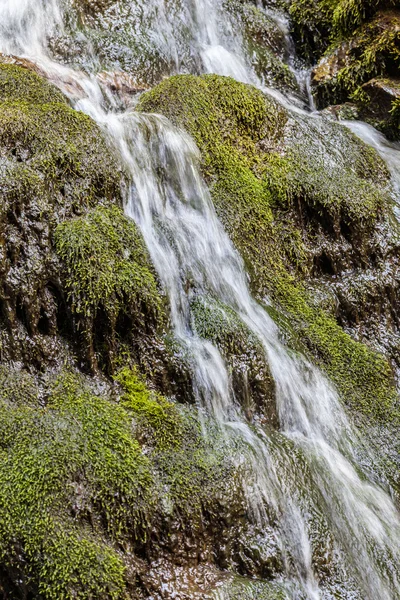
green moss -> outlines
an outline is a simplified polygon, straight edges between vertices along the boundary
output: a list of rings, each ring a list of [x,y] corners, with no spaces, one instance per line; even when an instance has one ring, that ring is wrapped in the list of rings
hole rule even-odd
[[[123,215],[122,210],[116,207],[97,207],[83,216],[65,222],[59,225],[55,233],[55,241],[58,254],[64,263],[66,287],[71,301],[73,312],[87,316],[95,315],[100,305],[105,309],[107,314],[114,320],[123,306],[128,304],[137,316],[137,322],[143,321],[146,316],[157,320],[161,314],[161,302],[155,278],[144,243],[133,221]]]
[[[385,8],[396,7],[396,0],[340,0],[337,4],[333,13],[333,26],[335,31],[344,34],[349,34],[353,33],[355,29],[368,19],[378,10]]]
[[[2,404],[0,424],[1,435],[0,498],[0,554],[3,569],[10,569],[41,597],[50,599],[89,598],[121,598],[124,587],[124,566],[117,551],[107,539],[111,535],[115,541],[128,531],[139,539],[146,534],[146,517],[151,511],[153,495],[149,461],[142,453],[138,442],[132,437],[130,413],[108,400],[94,396],[74,375],[64,375],[50,391],[46,407],[31,408],[19,402],[15,404],[12,396]]]
[[[147,438],[153,443],[158,450],[162,450],[180,447],[183,433],[183,426],[182,419],[176,406],[157,393],[149,390],[144,381],[139,375],[137,371],[123,368],[115,378],[123,386],[124,392],[121,399],[124,407],[133,413],[138,420],[140,425],[143,429]]]
[[[261,300],[267,295],[272,298],[291,323],[305,352],[311,353],[330,376],[348,403],[369,417],[384,419],[393,412],[396,395],[390,367],[385,359],[364,345],[356,342],[340,328],[332,316],[315,307],[297,276],[302,272],[295,263],[304,263],[307,252],[304,242],[304,225],[301,220],[302,211],[320,228],[327,228],[327,234],[339,237],[342,222],[353,231],[355,248],[359,247],[360,234],[370,232],[387,208],[388,202],[385,190],[388,174],[383,163],[372,150],[336,124],[318,120],[309,122],[288,113],[272,100],[253,88],[226,78],[214,76],[179,76],[167,80],[142,97],[139,106],[140,110],[161,112],[186,129],[195,139],[202,153],[203,171],[210,185],[215,207],[228,233],[243,257],[251,277],[253,290]],[[287,249],[285,241],[289,236],[296,241]],[[348,164],[348,155],[352,155],[352,165]],[[300,206],[300,220],[296,210]]]
[[[313,306],[305,288],[295,284],[289,276],[276,277],[274,296],[281,307],[290,319],[291,330],[298,339],[315,358],[320,367],[326,371],[355,414],[360,413],[372,421],[398,421],[400,417],[397,394],[393,381],[393,373],[389,363],[384,357],[367,346],[354,340],[340,328],[334,318],[317,307]]]
[[[32,104],[39,104],[56,103],[67,104],[67,100],[58,89],[30,69],[11,64],[3,64],[0,57],[0,102],[24,102]]]
[[[1,371],[0,386],[0,560],[2,568],[2,584],[7,581],[16,595],[26,593],[48,600],[66,600],[91,598],[121,600],[127,597],[127,569],[137,557],[154,556],[160,544],[167,549],[172,535],[178,531],[203,536],[212,519],[218,531],[221,506],[229,506],[229,515],[243,514],[243,497],[238,468],[233,465],[233,448],[209,418],[200,419],[196,408],[180,407],[148,389],[137,372],[124,368],[117,378],[123,392],[118,403],[110,395],[97,396],[82,378],[70,373],[63,373],[55,380],[50,378],[35,391],[32,378],[23,373]],[[214,544],[210,532],[206,543]]]
[[[319,108],[332,104],[340,104],[350,100],[356,101],[360,108],[364,108],[361,115],[362,119],[370,122],[392,137],[397,138],[399,133],[396,121],[392,120],[387,109],[380,122],[378,117],[374,117],[373,112],[382,112],[381,103],[368,109],[372,99],[361,89],[362,85],[377,77],[390,77],[397,80],[400,64],[400,43],[399,14],[396,10],[396,0],[315,0],[311,4],[303,0],[295,0],[291,6],[291,12],[300,46],[315,65],[326,50],[326,56],[321,60],[314,71],[314,94]]]
[[[329,46],[345,38],[353,37],[355,30],[372,17],[378,10],[394,8],[397,0],[314,0],[310,2],[306,0],[294,0],[290,6],[290,14],[292,18],[295,36],[302,54],[315,63],[315,58],[320,57]]]
[[[334,11],[340,0],[300,0],[294,0],[290,5],[289,11],[292,21],[292,27],[298,49],[302,55],[306,57],[311,62],[314,58],[315,54],[319,55],[329,46]]]
[[[209,417],[204,416],[201,423],[197,410],[171,403],[159,394],[149,390],[137,371],[123,368],[116,378],[124,390],[120,400],[125,410],[134,416],[138,429],[138,435],[142,442],[152,449],[151,460],[163,493],[163,504],[170,516],[174,514],[184,521],[189,529],[203,528],[205,524],[203,516],[212,514],[218,517],[215,499],[225,495],[232,504],[235,491],[235,479],[239,478],[239,473],[232,461],[232,449],[220,430]],[[237,503],[241,503],[241,495],[238,494]]]
[[[374,19],[353,32],[353,38],[352,47],[348,50],[345,65],[336,74],[337,85],[350,95],[362,84],[374,77],[383,75],[388,72],[397,72],[400,66],[400,18],[396,13],[378,14]]]
[[[118,197],[121,174],[117,166],[110,157],[111,151],[97,125],[87,116],[74,110],[64,103],[58,102],[35,104],[22,100],[16,101],[4,101],[0,105],[0,144],[9,154],[23,161],[29,160],[29,167],[41,173],[46,178],[48,185],[61,189],[64,203],[70,202],[76,208],[91,204],[100,197]]]
[[[119,198],[121,174],[111,147],[98,127],[88,116],[71,108],[62,94],[43,78],[30,70],[19,66],[0,63],[0,144],[4,155],[13,163],[17,160],[38,177],[45,186],[44,198],[51,194],[53,203],[58,202],[64,205],[66,210],[82,210],[83,206],[92,204],[100,198]]]

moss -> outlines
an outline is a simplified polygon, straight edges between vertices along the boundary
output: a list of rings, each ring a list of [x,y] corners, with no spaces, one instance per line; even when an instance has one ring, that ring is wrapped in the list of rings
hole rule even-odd
[[[3,572],[6,568],[19,575],[14,578],[42,597],[50,599],[85,598],[92,596],[99,598],[121,598],[123,594],[125,568],[117,551],[107,539],[109,535],[118,540],[128,530],[135,533],[138,540],[146,533],[146,515],[152,511],[152,479],[147,458],[143,456],[139,445],[132,435],[130,416],[124,409],[106,399],[94,396],[74,375],[64,375],[49,392],[46,407],[32,409],[26,405],[3,402],[0,424],[1,433],[0,552]]]
[[[357,256],[362,231],[367,235],[387,211],[388,201],[385,190],[388,174],[383,163],[374,152],[344,129],[321,120],[308,123],[286,112],[272,100],[253,88],[226,78],[214,76],[179,76],[167,80],[142,97],[139,106],[140,110],[161,112],[186,129],[195,139],[202,153],[202,169],[210,185],[216,209],[234,243],[243,256],[251,277],[253,291],[262,299],[268,294],[287,316],[306,352],[310,352],[328,373],[351,406],[371,418],[384,419],[393,414],[396,395],[390,367],[385,359],[364,345],[356,342],[342,330],[332,316],[315,307],[297,276],[302,272],[293,262],[303,263],[308,250],[304,244],[306,223],[312,223],[311,237],[322,227],[328,237],[339,238],[344,223],[354,237],[354,252]],[[298,241],[288,249],[282,243],[289,235]],[[286,236],[282,236],[282,222],[286,229]],[[353,158],[351,166],[347,159],[350,153]]]
[[[66,286],[74,312],[87,316],[95,315],[100,305],[104,307],[107,313],[115,318],[124,303],[134,305],[139,316],[138,320],[143,319],[145,314],[152,316],[156,320],[160,314],[161,302],[155,278],[144,243],[133,221],[126,217],[118,207],[107,208],[98,206],[84,216],[69,220],[59,225],[55,233],[55,240],[57,251],[65,266]]]
[[[295,37],[301,53],[313,63],[332,44],[336,43],[346,37],[353,36],[355,30],[372,17],[378,10],[394,8],[397,0],[314,0],[310,2],[306,0],[294,0],[289,7]]]
[[[197,410],[171,403],[162,396],[148,389],[137,371],[123,368],[116,378],[123,390],[121,398],[122,405],[127,412],[133,414],[138,427],[138,434],[145,445],[151,448],[151,460],[157,474],[157,478],[163,492],[163,503],[170,517],[174,515],[184,522],[186,527],[191,530],[204,528],[211,514],[218,519],[218,500],[225,495],[233,510],[235,488],[238,495],[236,502],[240,505],[242,498],[236,487],[235,479],[239,480],[238,468],[233,465],[233,443],[231,448],[217,425],[208,417],[204,415],[201,423]]]
[[[0,106],[0,146],[10,155],[24,162],[29,160],[29,167],[41,173],[55,194],[61,188],[63,204],[71,204],[76,209],[81,210],[84,205],[91,205],[100,197],[112,198],[118,196],[121,173],[116,165],[110,157],[111,151],[96,124],[87,116],[74,110],[64,103],[52,102],[33,104],[23,100],[4,101]]]
[[[139,375],[137,370],[131,370],[126,367],[117,374],[116,379],[124,389],[124,393],[121,399],[124,407],[133,413],[143,429],[148,440],[150,440],[158,450],[166,450],[176,448],[180,446],[183,433],[183,428],[182,419],[176,406],[157,393],[149,390],[144,381]]]
[[[39,104],[56,103],[67,104],[67,100],[59,90],[30,69],[10,64],[2,64],[0,57],[0,102],[25,102],[31,104]]]
[[[96,123],[86,115],[72,109],[63,95],[46,80],[27,68],[15,65],[6,65],[0,62],[0,212],[1,218],[0,243],[4,251],[1,258],[0,301],[2,316],[2,360],[20,361],[40,369],[49,361],[55,360],[60,334],[72,337],[74,325],[66,305],[60,282],[60,263],[57,258],[53,243],[54,230],[57,225],[101,202],[110,206],[121,202],[121,179],[123,175],[118,166],[114,151]]]
[[[367,346],[354,340],[338,326],[336,320],[319,308],[312,305],[312,299],[308,297],[306,289],[295,285],[291,278],[282,276],[276,279],[275,297],[284,311],[290,318],[292,331],[296,331],[298,338],[317,360],[320,367],[326,371],[355,414],[359,413],[372,421],[399,421],[400,417],[397,394],[393,381],[393,372],[391,366],[383,356]]]
[[[400,17],[395,13],[378,13],[373,20],[354,31],[352,35],[353,39],[351,46],[347,53],[345,63],[338,71],[332,84],[339,88],[342,94],[346,93],[348,97],[356,93],[357,89],[364,83],[375,77],[390,73],[396,74],[400,66],[400,35],[399,31]]]
[[[221,535],[233,535],[233,527],[243,515],[243,494],[239,469],[234,464],[234,442],[228,442],[219,429],[209,418],[200,419],[196,408],[175,405],[149,389],[137,371],[124,368],[117,377],[120,399],[108,393],[96,395],[83,377],[67,372],[44,380],[33,390],[31,377],[22,372],[2,371],[0,402],[0,591],[17,597],[27,594],[49,600],[69,600],[73,598],[121,599],[130,597],[129,586],[140,596],[141,585],[151,594],[159,583],[149,578],[150,563],[161,548],[166,561],[169,553],[176,563],[178,554],[184,566],[191,556],[185,540],[195,544],[195,553],[218,551]],[[143,570],[143,582],[135,578],[136,569]],[[182,546],[175,547],[176,534],[182,541]],[[220,518],[220,510],[224,511],[224,524]]]
[[[289,11],[292,22],[292,30],[299,53],[310,62],[315,62],[315,56],[320,56],[327,48],[331,40],[332,22],[335,9],[340,1],[338,0],[305,0],[294,0],[290,5]]]
[[[343,34],[352,34],[356,28],[371,17],[378,10],[385,8],[396,7],[396,0],[340,0],[337,4],[333,13],[333,24],[334,30]]]
[[[340,104],[350,100],[356,101],[360,108],[366,108],[361,115],[362,119],[370,122],[392,137],[398,137],[399,133],[395,120],[392,122],[388,110],[381,123],[369,113],[368,106],[371,101],[360,87],[376,77],[388,77],[397,78],[400,64],[400,47],[399,14],[396,10],[396,0],[317,0],[310,4],[301,0],[295,0],[290,9],[301,48],[309,55],[313,63],[320,61],[313,73],[314,95],[319,108],[332,104]],[[379,101],[377,106],[372,106],[372,111],[381,109]]]

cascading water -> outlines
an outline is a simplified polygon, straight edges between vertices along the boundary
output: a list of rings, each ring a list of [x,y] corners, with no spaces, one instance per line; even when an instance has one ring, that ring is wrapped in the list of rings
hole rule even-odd
[[[61,10],[56,1],[50,3],[6,0],[0,8],[0,51],[22,55],[38,63],[74,101],[76,108],[89,114],[110,134],[130,175],[131,185],[126,200],[126,212],[140,227],[161,281],[168,295],[174,334],[189,356],[198,403],[214,416],[227,436],[239,436],[245,449],[240,459],[247,461],[249,476],[247,495],[261,528],[271,526],[264,506],[271,505],[280,519],[276,533],[285,558],[287,597],[314,600],[332,597],[320,586],[313,569],[308,511],[313,501],[307,504],[295,490],[301,483],[295,464],[290,467],[284,444],[280,446],[256,424],[249,424],[232,392],[228,370],[216,346],[197,336],[191,313],[192,294],[211,295],[235,312],[262,345],[276,385],[276,397],[282,437],[301,455],[307,466],[313,493],[317,495],[325,518],[335,537],[335,549],[340,559],[355,576],[364,600],[394,600],[400,597],[400,518],[390,498],[380,487],[369,482],[357,461],[354,448],[359,444],[357,434],[346,418],[336,393],[320,372],[302,358],[293,356],[281,343],[278,328],[266,312],[250,295],[243,263],[216,217],[209,193],[200,175],[198,151],[192,140],[162,117],[128,112],[118,115],[109,95],[106,110],[104,95],[95,79],[54,63],[46,52],[46,40],[61,23]],[[245,81],[255,81],[240,50],[235,55],[218,32],[215,9],[211,0],[185,3],[185,10],[191,17],[194,44],[198,46],[204,70],[232,76]],[[361,598],[349,591],[347,598]]]

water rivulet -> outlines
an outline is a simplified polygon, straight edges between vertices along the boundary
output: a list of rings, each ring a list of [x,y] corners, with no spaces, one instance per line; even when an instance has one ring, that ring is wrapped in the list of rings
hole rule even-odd
[[[253,543],[266,552],[272,536],[281,555],[283,567],[273,582],[254,582],[236,593],[223,586],[215,593],[221,598],[273,597],[318,599],[329,598],[394,600],[400,597],[400,516],[388,492],[370,479],[363,466],[368,460],[368,449],[347,417],[335,389],[315,366],[283,344],[281,332],[265,308],[251,296],[244,263],[219,221],[201,171],[199,152],[193,140],[162,116],[121,109],[121,100],[96,75],[101,61],[94,33],[98,16],[88,16],[91,33],[80,32],[86,56],[70,58],[79,36],[74,28],[78,10],[74,3],[4,0],[0,9],[0,51],[30,60],[69,96],[75,108],[93,118],[113,141],[129,184],[125,192],[125,212],[139,227],[169,303],[173,336],[190,369],[194,396],[201,413],[215,418],[223,436],[236,447],[234,461],[245,468],[244,489],[248,509],[262,534]],[[142,30],[144,45],[152,41],[171,72],[216,73],[263,87],[246,52],[246,41],[237,35],[228,9],[216,9],[212,0],[186,1],[173,8],[161,2],[120,4],[120,19],[125,13],[142,25],[136,29],[138,41]],[[193,308],[197,302],[213,302],[223,314],[234,315],[261,347],[272,376],[279,431],[263,426],[260,420],[250,419],[243,409],[245,398],[233,390],[231,373],[221,352],[213,342],[199,335]],[[301,110],[301,91],[295,81],[290,92],[297,98],[295,107],[278,92],[271,92],[291,110],[300,111],[302,118],[311,118]],[[331,561],[334,576],[323,578],[324,567],[315,560],[316,546],[321,545],[320,562]],[[62,43],[68,46],[65,56],[72,67],[54,60]],[[289,50],[282,30],[283,54]],[[72,68],[79,61],[88,71]]]

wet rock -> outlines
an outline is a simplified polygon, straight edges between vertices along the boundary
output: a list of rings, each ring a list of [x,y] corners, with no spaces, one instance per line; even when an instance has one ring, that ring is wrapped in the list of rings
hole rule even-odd
[[[258,341],[230,308],[210,298],[193,297],[192,301],[192,313],[194,317],[194,327],[200,337],[210,340],[218,347],[227,363],[232,379],[232,385],[236,398],[242,403],[242,408],[249,419],[258,418],[265,424],[276,427],[278,423],[274,381],[267,364],[265,350]]]
[[[400,62],[400,13],[394,11],[378,12],[372,20],[358,27],[343,41],[336,45],[335,49],[321,59],[312,74],[313,94],[316,100],[318,107],[322,108],[330,104],[336,104],[351,100],[357,102],[362,118],[372,123],[391,137],[395,138],[399,136],[396,106],[398,102],[399,86],[397,79]]]
[[[0,64],[0,188],[1,204],[0,249],[0,332],[2,361],[20,361],[27,367],[41,369],[62,359],[68,360],[68,344],[88,368],[111,372],[120,347],[125,344],[137,353],[139,344],[144,355],[157,354],[159,345],[148,341],[144,345],[135,340],[136,327],[131,319],[143,322],[146,300],[118,287],[118,270],[114,269],[115,279],[111,287],[113,309],[119,305],[121,310],[110,312],[104,303],[108,294],[96,298],[95,287],[101,280],[101,269],[96,284],[87,270],[96,256],[101,257],[101,248],[111,254],[101,258],[101,267],[107,271],[109,259],[120,251],[123,269],[131,269],[132,281],[141,273],[146,297],[159,298],[156,281],[143,243],[132,222],[125,218],[120,207],[122,174],[113,150],[95,123],[88,117],[70,108],[66,98],[53,86],[38,75],[36,67],[28,61],[10,58]],[[122,246],[113,250],[108,245],[119,235]],[[124,249],[124,234],[133,242],[127,255]],[[147,321],[147,333],[152,329],[149,310]],[[134,248],[140,260],[140,267],[133,259]],[[91,235],[93,227],[97,228],[97,237]]]
[[[234,19],[240,21],[246,56],[251,57],[251,62],[257,76],[266,84],[283,90],[298,91],[298,85],[295,77],[286,64],[289,52],[287,27],[285,21],[272,11],[268,11],[248,2],[241,2],[237,0],[226,0],[225,4],[229,12],[233,15]]]
[[[385,78],[375,78],[366,83],[361,86],[360,99],[360,114],[363,120],[367,121],[386,134],[389,138],[396,139],[400,138],[400,121],[398,108],[400,105],[400,80]]]
[[[318,64],[313,70],[311,76],[311,81],[313,88],[312,92],[319,108],[323,107],[332,102],[339,102],[347,97],[344,91],[342,95],[334,89],[337,76],[340,71],[350,64],[349,52],[352,47],[352,42],[345,41],[332,53],[327,56],[324,56]]]
[[[339,279],[347,269],[363,273],[372,262],[389,258],[391,244],[397,247],[396,236],[388,225],[391,219],[388,170],[376,152],[339,124],[322,117],[309,118],[287,110],[270,97],[248,86],[217,76],[180,76],[169,79],[141,97],[138,109],[163,113],[193,135],[202,152],[205,178],[209,181],[216,209],[227,231],[241,253],[249,272],[253,290],[261,301],[272,299],[284,314],[272,314],[288,332],[291,345],[303,344],[302,351],[311,352],[321,366],[325,368],[352,407],[370,418],[386,419],[394,411],[396,393],[393,387],[393,372],[389,362],[369,347],[354,341],[340,326],[341,303],[335,298],[328,308],[315,302],[315,285],[318,278],[321,282]],[[307,281],[313,282],[308,295]],[[393,290],[398,288],[394,280]]]
[[[112,94],[116,94],[120,99],[124,105],[127,105],[132,98],[138,94],[143,92],[149,89],[149,86],[139,82],[135,78],[124,72],[110,72],[105,71],[98,73],[97,78],[100,84],[107,87]]]
[[[338,105],[330,106],[323,110],[322,113],[339,121],[344,120],[354,120],[360,118],[360,111],[359,107],[355,104],[348,102]]]

